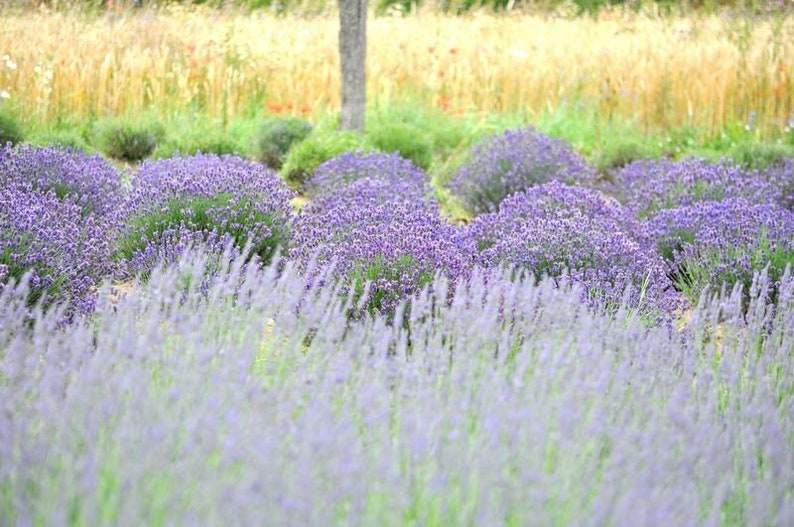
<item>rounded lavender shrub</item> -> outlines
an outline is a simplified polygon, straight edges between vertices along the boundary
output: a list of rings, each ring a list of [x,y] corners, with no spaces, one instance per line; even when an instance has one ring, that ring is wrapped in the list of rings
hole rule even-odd
[[[294,245],[289,255],[305,267],[313,262],[334,265],[334,278],[341,283],[342,292],[353,296],[355,306],[350,314],[354,319],[367,314],[392,315],[398,303],[413,296],[433,280],[435,273],[441,272],[453,281],[462,276],[468,268],[470,260],[455,241],[456,237],[455,227],[447,223],[436,213],[407,202],[386,202],[388,203],[354,205],[347,207],[333,207],[316,214],[302,214],[296,222]],[[361,298],[367,291],[366,302]]]
[[[72,202],[80,206],[84,214],[116,215],[124,198],[123,184],[117,171],[99,155],[91,156],[83,152],[66,148],[5,145],[0,151],[0,183],[4,186],[22,184],[28,184],[43,192],[52,191],[60,199]]]
[[[110,220],[99,215],[84,215],[84,210],[76,203],[61,200],[53,190],[44,193],[29,182],[8,186],[0,186],[0,290],[11,281],[17,282],[25,273],[30,273],[28,304],[32,305],[41,300],[48,306],[58,301],[71,303],[71,312],[89,312],[94,304],[93,290],[101,280],[112,275],[113,268],[110,263],[111,241],[115,227]]]
[[[147,273],[158,263],[175,261],[188,245],[203,245],[219,256],[230,242],[239,250],[250,243],[250,251],[264,263],[269,262],[277,251],[288,243],[292,216],[290,201],[293,195],[276,173],[263,165],[252,163],[238,157],[199,154],[191,157],[144,162],[136,175],[128,205],[126,227],[118,245],[116,256],[126,261],[127,274]]]
[[[503,199],[512,194],[554,180],[570,184],[584,184],[593,182],[596,174],[579,155],[564,141],[548,137],[530,127],[514,130],[488,137],[472,148],[467,160],[458,170],[449,185],[452,192],[461,198],[465,207],[474,214],[495,211]]]
[[[341,155],[324,163],[317,168],[306,186],[309,197],[315,198],[329,192],[337,191],[358,180],[365,178],[396,184],[395,189],[415,187],[420,194],[429,194],[428,176],[410,161],[404,159],[397,154],[350,152]]]
[[[634,211],[639,219],[651,216],[660,210],[685,206],[704,201],[720,201],[731,198],[743,198],[756,203],[765,203],[775,201],[779,193],[768,177],[761,177],[757,172],[747,172],[739,166],[726,160],[715,163],[696,158],[688,158],[680,161],[664,160],[645,160],[632,163],[620,170],[616,176],[616,192],[627,207]]]
[[[767,178],[770,182],[778,191],[778,201],[783,207],[794,211],[794,158],[787,158],[777,163],[771,165],[762,171],[763,177]]]
[[[623,304],[649,315],[665,316],[680,307],[680,298],[674,293],[663,262],[653,251],[647,250],[630,234],[633,229],[620,203],[597,192],[553,182],[511,196],[503,200],[498,212],[478,216],[468,227],[469,235],[478,252],[477,262],[487,267],[506,266],[520,272],[528,272],[538,280],[546,276],[563,277],[581,285],[590,304],[600,307],[615,308]]]
[[[373,207],[388,203],[400,203],[408,207],[414,207],[432,212],[437,210],[437,203],[427,196],[425,189],[408,180],[390,181],[366,177],[352,182],[342,187],[327,191],[313,199],[302,209],[305,214],[319,214],[326,213],[334,208]]]
[[[546,215],[563,217],[578,213],[585,216],[597,217],[605,221],[613,222],[617,228],[622,229],[631,228],[636,230],[634,217],[619,201],[597,190],[572,186],[557,181],[553,181],[528,190],[523,193],[524,198],[516,200],[504,200],[500,207],[500,212],[508,216],[521,217],[534,215],[537,209],[541,209]]]
[[[787,265],[794,265],[794,212],[769,204],[757,204],[744,199],[736,198],[719,202],[711,201],[696,203],[689,206],[660,211],[644,225],[650,239],[654,240],[659,253],[669,263],[674,284],[692,300],[697,300],[705,287],[731,287],[739,281],[748,292],[755,273],[766,268],[770,279],[775,283],[782,275]]]

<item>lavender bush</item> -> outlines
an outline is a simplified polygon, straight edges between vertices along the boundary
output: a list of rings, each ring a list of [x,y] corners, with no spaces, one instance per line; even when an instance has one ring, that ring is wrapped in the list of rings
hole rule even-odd
[[[112,216],[117,214],[124,198],[124,190],[121,178],[114,168],[98,155],[91,156],[83,152],[66,148],[53,147],[15,146],[8,144],[0,150],[0,185],[7,187],[20,184],[29,185],[43,192],[53,191],[58,198],[75,203],[81,207],[84,215],[93,214]]]
[[[645,224],[649,239],[654,240],[659,252],[669,264],[675,285],[695,301],[706,287],[717,289],[741,283],[747,292],[755,273],[766,268],[773,282],[780,278],[788,265],[794,265],[794,212],[771,204],[756,204],[743,199],[727,199],[721,202],[709,201],[659,212]]]
[[[110,263],[111,245],[116,224],[108,218],[94,214],[84,215],[84,209],[74,201],[64,201],[52,190],[45,192],[34,187],[33,183],[20,181],[11,186],[0,186],[0,291],[30,273],[25,301],[29,307],[43,300],[45,307],[57,302],[71,302],[70,313],[91,311],[94,299],[94,289],[103,278],[112,274],[114,270]]]
[[[794,211],[794,158],[786,158],[777,163],[772,164],[763,171],[764,177],[766,177],[779,192],[779,203],[786,208]]]
[[[395,189],[415,187],[419,191],[411,194],[430,194],[429,177],[411,162],[402,158],[396,154],[349,152],[341,155],[320,165],[315,171],[311,179],[307,182],[306,189],[310,198],[316,198],[328,192],[338,191],[358,180],[364,178],[383,181],[397,185]]]
[[[297,190],[303,191],[307,181],[312,178],[314,171],[322,164],[346,152],[359,151],[372,151],[373,149],[367,138],[357,133],[349,131],[333,131],[329,130],[321,131],[314,130],[307,138],[292,147],[289,151],[280,170],[280,174],[291,187]]]
[[[543,184],[521,193],[523,197],[514,199],[504,200],[500,207],[499,213],[505,216],[511,216],[517,218],[527,218],[537,213],[554,217],[567,217],[574,214],[597,218],[611,223],[618,229],[632,231],[638,231],[639,227],[630,210],[626,209],[620,202],[598,190],[572,186],[556,181]]]
[[[199,155],[143,163],[134,179],[130,198],[126,206],[128,213],[125,230],[119,242],[116,256],[126,262],[127,274],[147,273],[159,262],[175,261],[188,245],[206,245],[219,254],[230,241],[239,249],[251,244],[251,253],[265,263],[289,241],[292,212],[290,204],[293,195],[273,170],[234,156]]]
[[[594,181],[595,173],[577,153],[564,141],[550,138],[530,127],[511,131],[488,137],[472,148],[467,160],[458,170],[449,184],[452,193],[458,196],[469,211],[475,214],[495,211],[502,200],[512,194],[554,180],[572,184],[587,184]]]
[[[374,207],[390,203],[399,203],[406,207],[419,209],[438,213],[437,203],[427,195],[425,188],[407,180],[389,181],[364,177],[336,189],[328,190],[309,201],[302,210],[308,214],[324,214],[335,208],[350,208],[354,207],[363,208]]]
[[[704,201],[719,201],[732,198],[743,198],[755,203],[768,203],[778,201],[780,194],[779,188],[770,178],[753,171],[745,171],[742,167],[726,160],[715,163],[696,158],[688,158],[680,161],[664,160],[646,160],[634,162],[624,167],[617,173],[615,191],[626,206],[640,218],[650,217],[660,210],[681,207]]]
[[[313,125],[307,121],[293,117],[269,117],[261,122],[254,139],[254,150],[257,160],[276,170],[280,169],[291,147],[303,140],[312,132]]]
[[[432,281],[434,274],[440,272],[454,280],[464,273],[469,263],[468,256],[455,241],[457,234],[455,228],[444,221],[437,212],[414,202],[391,201],[381,203],[365,201],[344,206],[325,206],[319,211],[310,209],[296,221],[294,246],[289,255],[304,266],[316,260],[322,263],[333,263],[335,270],[334,279],[344,284],[343,291],[352,295],[360,305],[350,313],[356,318],[365,313],[392,314],[398,302],[415,294]]]
[[[341,299],[293,266],[258,268],[236,260],[218,276],[209,293],[178,302],[175,269],[159,270],[115,304],[101,300],[93,318],[58,330],[55,314],[38,315],[32,327],[21,322],[22,296],[9,288],[0,293],[0,516],[7,525],[359,525],[363,526],[532,525],[626,526],[713,525],[791,525],[794,521],[794,360],[794,277],[782,276],[777,306],[765,302],[766,276],[758,277],[745,315],[738,291],[697,304],[681,334],[597,315],[579,303],[579,292],[476,270],[469,281],[457,283],[452,303],[444,302],[450,283],[441,275],[409,306],[410,332],[375,315],[350,325]],[[202,266],[183,259],[182,266],[203,274]]]
[[[596,191],[573,187],[557,182],[551,182],[511,196],[502,201],[499,212],[480,215],[468,226],[468,232],[478,251],[478,263],[488,267],[505,266],[515,271],[526,272],[538,279],[545,276],[558,277],[564,276],[582,285],[589,304],[603,307],[616,306],[626,300],[642,313],[661,315],[680,308],[680,300],[674,293],[663,262],[653,251],[647,250],[630,234],[638,229],[618,202]]]

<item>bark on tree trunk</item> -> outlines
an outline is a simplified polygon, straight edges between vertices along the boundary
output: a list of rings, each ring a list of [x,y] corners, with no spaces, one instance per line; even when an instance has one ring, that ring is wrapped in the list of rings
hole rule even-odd
[[[366,35],[367,0],[338,0],[340,19],[339,46],[341,71],[341,129],[363,132],[366,103]]]

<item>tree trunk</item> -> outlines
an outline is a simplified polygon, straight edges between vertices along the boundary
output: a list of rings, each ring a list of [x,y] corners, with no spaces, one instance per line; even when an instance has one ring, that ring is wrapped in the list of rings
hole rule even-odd
[[[340,19],[339,46],[341,71],[341,122],[339,127],[343,130],[364,131],[364,123],[366,103],[366,34],[367,0],[338,0]]]

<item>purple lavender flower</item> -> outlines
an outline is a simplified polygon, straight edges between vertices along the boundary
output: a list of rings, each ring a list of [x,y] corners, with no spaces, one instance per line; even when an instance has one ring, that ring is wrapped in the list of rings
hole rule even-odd
[[[564,276],[582,285],[590,304],[615,307],[625,303],[646,313],[670,312],[680,306],[680,299],[674,294],[662,260],[629,234],[636,229],[619,203],[595,191],[573,187],[557,182],[551,182],[511,196],[502,201],[498,212],[477,216],[467,229],[479,252],[478,262],[488,267],[504,266],[529,273],[539,279],[545,276],[558,277]]]
[[[58,198],[75,203],[80,206],[84,214],[98,214],[109,216],[117,214],[124,198],[124,191],[121,179],[115,169],[99,155],[90,156],[83,152],[67,148],[24,146],[13,147],[9,144],[0,149],[0,184],[4,186],[26,183],[43,192],[53,191]]]
[[[659,210],[680,207],[703,201],[718,201],[731,198],[743,198],[756,203],[768,203],[776,200],[778,191],[768,177],[763,177],[755,172],[746,172],[739,166],[726,160],[716,163],[711,163],[703,159],[689,158],[681,161],[661,160],[645,160],[633,162],[620,170],[616,176],[615,190],[626,206],[640,218],[651,216]]]
[[[649,239],[654,240],[659,252],[669,264],[676,286],[687,294],[692,300],[696,300],[705,287],[719,288],[725,286],[729,288],[738,282],[748,291],[753,279],[754,274],[766,268],[773,282],[782,275],[787,265],[794,265],[794,213],[773,204],[758,204],[739,198],[720,202],[706,201],[687,206],[660,211],[645,224]]]
[[[427,190],[411,181],[407,180],[387,181],[387,180],[364,177],[364,178],[353,181],[339,188],[327,190],[313,199],[303,208],[303,212],[310,214],[318,214],[325,213],[334,208],[372,207],[387,203],[400,203],[406,206],[433,211],[437,211],[437,203],[427,196]]]
[[[445,277],[439,276],[410,304],[409,327],[391,326],[378,314],[351,323],[333,287],[311,287],[317,278],[290,262],[266,267],[245,265],[244,258],[234,259],[209,289],[210,303],[199,294],[179,303],[181,274],[205,275],[206,256],[198,254],[157,270],[114,303],[101,295],[94,316],[56,331],[57,313],[33,311],[30,321],[21,316],[28,309],[12,287],[0,291],[0,515],[5,525],[285,525],[316,526],[483,525],[669,526],[688,525],[791,525],[794,441],[794,275],[781,276],[779,303],[771,310],[764,295],[751,295],[746,315],[736,290],[697,304],[681,333],[606,316],[583,306],[577,291],[556,287],[551,281],[513,280],[503,271],[476,269],[447,302]],[[769,287],[769,276],[756,276],[756,291]]]
[[[0,291],[11,281],[18,281],[25,273],[30,273],[28,303],[33,305],[43,297],[45,304],[69,302],[76,312],[89,312],[93,305],[93,291],[101,280],[112,275],[114,270],[109,261],[115,225],[107,219],[95,214],[83,215],[83,209],[76,203],[62,200],[52,189],[45,193],[28,183],[19,182],[12,186],[0,186]]]
[[[523,198],[514,200],[504,200],[500,206],[499,212],[506,216],[523,217],[534,214],[536,209],[542,210],[544,214],[557,217],[568,217],[577,214],[589,217],[595,217],[611,222],[618,228],[634,228],[631,224],[635,221],[630,211],[623,206],[616,199],[596,190],[568,185],[558,181],[552,181],[523,192]]]
[[[396,154],[350,152],[341,155],[320,165],[315,171],[313,177],[307,182],[307,193],[310,198],[315,198],[329,192],[337,191],[358,180],[365,178],[393,183],[397,185],[394,189],[408,189],[414,186],[418,191],[411,194],[429,194],[429,181],[427,175],[412,163]]]
[[[779,197],[778,201],[785,209],[794,210],[794,158],[788,158],[778,163],[774,164],[763,171],[763,175],[779,192]]]
[[[328,207],[316,212],[309,211],[298,218],[295,229],[294,244],[289,256],[305,266],[316,260],[322,264],[333,263],[335,276],[343,285],[343,291],[351,294],[358,303],[370,282],[367,306],[354,309],[353,316],[378,313],[390,314],[401,300],[408,299],[429,283],[438,271],[454,281],[468,269],[469,260],[456,242],[456,228],[448,224],[436,213],[410,202],[365,202],[358,205],[352,202],[347,206]]]
[[[452,192],[460,197],[467,208],[474,214],[495,211],[502,200],[512,194],[554,180],[572,184],[588,184],[594,181],[595,173],[579,155],[564,141],[547,137],[530,127],[511,131],[488,137],[472,148],[467,161],[457,171],[449,185]]]
[[[290,204],[293,195],[275,172],[262,165],[252,163],[235,156],[199,155],[190,157],[144,162],[133,180],[133,188],[127,205],[128,217],[117,255],[127,262],[128,273],[148,272],[158,262],[173,261],[188,245],[206,245],[219,255],[229,242],[240,249],[250,244],[252,253],[266,264],[278,249],[284,247],[289,240],[292,211]]]

